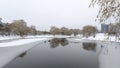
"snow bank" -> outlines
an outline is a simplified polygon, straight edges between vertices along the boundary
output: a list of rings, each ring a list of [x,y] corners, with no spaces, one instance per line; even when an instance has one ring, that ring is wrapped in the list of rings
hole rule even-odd
[[[25,38],[67,38],[71,36],[61,35],[37,35],[35,36],[28,36]]]
[[[15,39],[19,39],[21,37],[19,36],[0,36],[0,41],[7,40]]]
[[[115,38],[115,36],[110,36],[108,39],[108,36],[103,34],[104,33],[102,33],[96,34],[96,37],[87,37],[89,38],[83,37],[78,39],[74,39],[79,41],[84,40],[88,40],[101,41],[109,41],[116,42],[120,42],[120,40]]]
[[[18,56],[20,55],[25,52],[26,52],[30,49],[36,46],[37,45],[39,44],[37,43],[33,43],[29,45],[18,46],[8,47],[0,47],[0,62],[1,60],[0,64],[0,68],[2,68],[11,61],[15,59],[16,57],[20,57]],[[16,45],[19,45],[20,43],[16,43]],[[25,44],[23,43],[22,42],[21,40],[21,43],[22,44]],[[43,40],[42,38],[41,40]],[[45,38],[44,40],[46,40]],[[12,45],[11,43],[10,45]],[[20,41],[19,40],[19,42],[20,42]],[[15,42],[14,41],[14,43],[15,43]],[[9,43],[8,42],[8,44],[9,44]]]
[[[27,44],[30,44],[35,42],[48,40],[48,38],[38,38],[40,39],[36,38],[38,39],[25,39],[17,40],[10,42],[6,42],[0,43],[0,47],[8,47],[15,46],[19,46]]]
[[[15,59],[17,57],[23,53],[28,51],[30,49],[34,47],[40,43],[41,41],[45,41],[51,39],[49,38],[35,38],[33,39],[25,39],[15,40],[11,42],[6,42],[0,43],[0,61],[3,61],[1,62],[0,63],[0,68],[2,68],[3,67],[11,61]]]
[[[52,35],[34,35],[36,36],[32,35],[28,35],[30,36],[26,36],[25,38],[51,38],[55,36]]]
[[[31,35],[30,37],[30,35],[28,36],[23,37],[27,39],[32,39],[37,38],[35,39],[44,38],[67,38],[71,36],[59,35],[34,35],[36,36]],[[22,37],[18,36],[0,36],[0,41],[3,41],[1,42],[6,41],[13,40],[22,39]]]

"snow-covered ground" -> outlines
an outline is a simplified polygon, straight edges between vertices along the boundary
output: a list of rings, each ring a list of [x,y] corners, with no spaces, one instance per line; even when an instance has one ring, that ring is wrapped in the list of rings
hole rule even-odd
[[[21,36],[0,36],[0,41],[5,40],[17,39],[21,38],[19,37]]]
[[[40,41],[45,41],[49,39],[50,38],[36,38],[32,39],[27,39],[15,40],[10,42],[6,42],[0,43],[0,47],[5,47],[18,46],[27,45],[32,43],[36,43]]]
[[[0,37],[0,41],[11,40],[12,40],[14,41],[6,42],[2,42],[0,43],[0,47],[5,47],[18,46],[31,43],[41,41],[47,40],[51,38],[65,38],[72,37],[74,36],[69,36],[55,35],[56,36],[50,35],[39,35],[37,36],[28,36],[23,39],[20,39],[22,37],[16,36],[3,36],[5,37],[1,36]],[[88,38],[76,36],[74,39],[79,41],[86,40],[100,41],[107,41],[120,42],[120,40],[117,39],[116,41],[116,39],[113,35],[113,37],[109,37],[108,39],[108,36],[101,33],[97,34],[96,33],[96,37],[88,37]],[[14,39],[19,39],[21,40],[13,40]]]
[[[60,35],[37,35],[35,36],[28,36],[25,38],[67,38],[72,36]]]
[[[88,40],[101,41],[109,41],[116,42],[120,42],[120,41],[117,37],[117,40],[115,36],[110,36],[108,39],[108,36],[102,33],[98,33],[98,35],[97,33],[95,37],[92,36],[87,38],[85,37],[83,37],[75,39],[76,40],[80,41],[83,40]]]
[[[11,41],[7,42],[0,42],[0,61],[3,61],[1,62],[0,63],[0,68],[1,68],[7,64],[16,57],[21,54],[25,52],[39,44],[43,41],[46,41],[52,38],[43,38],[45,37],[41,38],[43,37],[39,38],[34,38],[36,37],[32,38],[27,38],[16,40]],[[14,37],[16,36],[12,37],[1,37],[1,40],[9,40],[19,38],[21,37],[16,37],[18,36]]]
[[[71,36],[56,35],[37,35],[35,36],[27,36],[23,38],[22,38],[19,36],[0,36],[0,47],[5,47],[18,46],[26,44],[29,44],[34,42],[43,41],[47,40],[51,38],[67,38]],[[18,41],[18,39],[19,39],[19,40]]]
[[[27,38],[32,39],[35,38],[67,38],[71,36],[59,35],[36,35],[34,36],[27,36],[23,38]],[[10,40],[17,39],[21,39],[21,37],[19,36],[0,36],[0,41]]]
[[[38,42],[36,43],[35,41],[46,40],[46,38],[42,39],[36,39],[34,42],[33,44],[33,39],[29,40],[30,39],[26,40],[25,41],[24,40],[11,42],[11,44],[9,43],[4,43],[4,45],[8,45],[12,47],[1,47],[0,48],[0,62],[1,60],[0,64],[0,68],[2,68],[11,61],[23,53],[27,52],[28,50],[36,46],[40,43],[42,42]],[[21,46],[12,46],[15,45],[19,45],[20,44],[25,44]],[[29,42],[31,42],[32,40],[32,43],[30,43]],[[26,44],[28,43],[29,43],[30,44]],[[26,42],[24,42],[26,41],[28,41]],[[18,44],[18,42],[19,42],[19,43]],[[0,45],[1,46],[1,43]],[[2,46],[3,46],[3,45],[2,44]]]

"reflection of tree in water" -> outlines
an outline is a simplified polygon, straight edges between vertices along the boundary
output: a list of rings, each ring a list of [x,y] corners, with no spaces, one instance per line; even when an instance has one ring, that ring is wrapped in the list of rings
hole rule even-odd
[[[65,39],[61,39],[60,41],[62,46],[65,46],[69,44],[68,40],[64,38]]]
[[[85,42],[83,44],[82,42],[83,48],[84,49],[90,51],[95,51],[96,49],[96,43],[90,43],[86,42],[88,43]]]
[[[65,38],[55,38],[51,40],[50,43],[51,48],[54,48],[60,45],[63,46],[65,46],[69,44],[68,40]]]
[[[19,57],[23,58],[27,53],[28,52],[24,52],[20,54]]]

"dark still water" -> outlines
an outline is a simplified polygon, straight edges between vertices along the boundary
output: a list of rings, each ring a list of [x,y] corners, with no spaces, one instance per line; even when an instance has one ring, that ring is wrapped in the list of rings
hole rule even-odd
[[[17,52],[12,55],[12,57],[7,57],[2,61],[6,61],[12,58],[11,62],[7,63],[2,67],[5,68],[120,68],[120,47],[119,43],[105,42],[93,42],[95,41],[88,42],[90,41],[84,42],[76,42],[75,40],[69,39],[64,39],[66,38],[61,39],[56,38],[54,39],[40,43],[40,44],[34,47],[25,47],[26,46],[18,47],[20,48],[16,47],[12,49],[18,48],[12,52],[8,52],[10,55],[14,52]],[[19,52],[15,51],[18,49],[19,49],[23,49],[22,48],[25,50],[22,52],[19,50]],[[8,47],[7,51],[9,49]],[[19,53],[18,55],[16,54]],[[4,55],[6,56],[8,55]],[[1,60],[0,62],[2,62]]]

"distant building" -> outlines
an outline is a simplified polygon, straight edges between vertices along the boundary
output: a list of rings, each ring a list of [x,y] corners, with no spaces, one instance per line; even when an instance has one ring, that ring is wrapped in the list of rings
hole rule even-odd
[[[109,24],[101,24],[101,32],[104,33],[108,33],[109,29]]]

